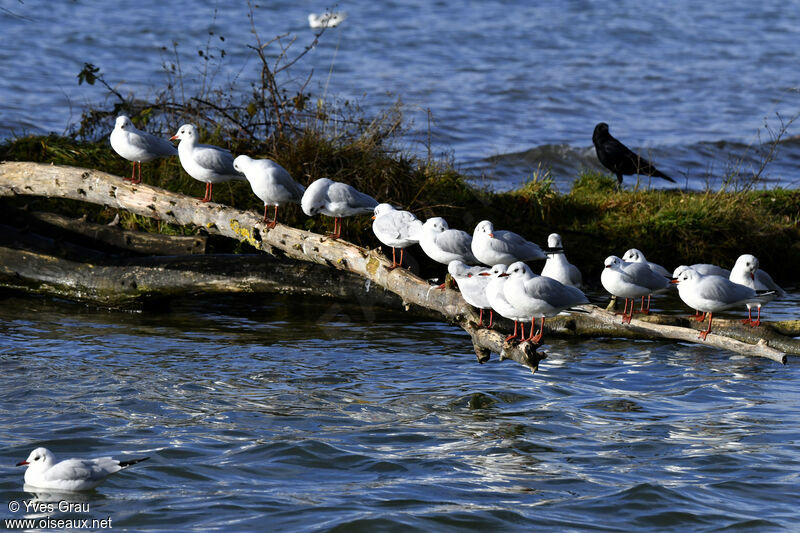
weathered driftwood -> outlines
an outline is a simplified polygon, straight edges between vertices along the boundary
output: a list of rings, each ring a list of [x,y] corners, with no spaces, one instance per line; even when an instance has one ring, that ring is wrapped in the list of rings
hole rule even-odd
[[[85,237],[120,249],[133,251],[138,253],[156,255],[179,255],[202,254],[206,253],[206,244],[207,238],[201,235],[185,236],[153,234],[140,231],[125,230],[116,225],[108,225],[91,223],[82,218],[74,219],[53,213],[39,212],[32,212],[31,217],[47,224],[81,235]]]
[[[461,326],[471,335],[479,362],[486,360],[489,352],[500,353],[502,358],[510,358],[535,370],[543,354],[537,353],[531,343],[504,344],[504,333],[475,327],[474,314],[455,290],[440,291],[433,288],[425,281],[402,269],[388,270],[389,261],[376,251],[368,250],[343,241],[331,240],[317,234],[279,224],[275,229],[267,230],[258,213],[242,211],[214,203],[203,204],[195,199],[142,184],[133,185],[116,176],[93,170],[29,163],[7,162],[0,164],[0,195],[31,195],[69,198],[125,210],[180,225],[190,224],[205,227],[209,232],[248,242],[256,248],[295,260],[317,263],[352,273],[399,296],[404,306],[417,306],[435,311]],[[728,337],[726,328],[715,329],[705,342],[700,341],[694,329],[662,324],[636,318],[631,325],[622,325],[614,314],[591,306],[590,313],[556,318],[548,321],[547,334],[558,333],[578,334],[583,329],[590,335],[661,338],[692,342],[785,362],[785,356],[766,342],[744,342]],[[790,353],[800,353],[789,340],[784,343]]]

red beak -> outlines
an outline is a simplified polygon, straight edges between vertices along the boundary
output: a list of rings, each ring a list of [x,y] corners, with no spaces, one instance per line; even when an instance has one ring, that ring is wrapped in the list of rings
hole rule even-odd
[[[490,238],[494,238],[494,237],[493,233],[489,233],[488,235]]]
[[[498,276],[499,277],[507,277],[510,275],[507,273],[503,273]]]
[[[28,462],[24,460],[16,464],[16,466],[21,466],[30,464]]]
[[[178,138],[177,133],[176,135],[171,136],[169,140],[174,141],[172,140],[177,140]]]
[[[670,283],[673,284],[678,284],[679,282],[679,280],[675,279],[674,280],[670,280]]]
[[[491,274],[487,272],[482,272],[478,274],[481,276],[490,276]]]

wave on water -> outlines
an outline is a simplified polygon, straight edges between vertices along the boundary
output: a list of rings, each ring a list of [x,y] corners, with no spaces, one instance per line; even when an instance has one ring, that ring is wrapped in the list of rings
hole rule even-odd
[[[724,186],[732,190],[739,189],[752,183],[754,188],[796,188],[800,183],[800,136],[794,136],[775,143],[750,144],[728,141],[699,142],[695,144],[649,148],[632,148],[638,153],[654,162],[656,167],[672,177],[683,190],[716,190]],[[546,144],[523,151],[503,154],[466,162],[462,170],[472,176],[476,184],[502,191],[516,189],[537,175],[540,179],[547,170],[557,189],[562,192],[568,192],[576,178],[584,171],[598,171],[610,174],[599,162],[593,146],[578,147],[565,144]],[[673,184],[660,179],[640,176],[639,186],[658,188],[673,188]],[[637,181],[637,177],[625,176],[623,184],[633,186]],[[771,158],[762,170],[762,164]],[[755,174],[759,178],[753,182]]]

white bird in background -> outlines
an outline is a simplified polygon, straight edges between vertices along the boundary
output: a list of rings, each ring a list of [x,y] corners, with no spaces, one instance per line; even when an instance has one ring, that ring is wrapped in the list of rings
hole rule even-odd
[[[235,170],[243,174],[249,182],[254,194],[264,202],[264,222],[268,222],[267,213],[269,205],[275,206],[273,220],[267,224],[267,228],[274,228],[277,223],[278,206],[290,203],[299,203],[303,195],[305,188],[294,180],[289,173],[280,164],[268,159],[253,159],[245,155],[240,155],[234,159],[233,166]]]
[[[110,475],[138,463],[148,459],[148,457],[126,461],[121,461],[108,457],[104,457],[92,459],[68,459],[57,463],[54,454],[46,448],[40,447],[33,450],[25,461],[18,462],[16,466],[27,466],[24,476],[25,484],[36,488],[60,491],[80,491],[93,489],[100,484]]]
[[[301,206],[304,213],[309,216],[314,216],[318,214],[334,217],[334,230],[329,236],[337,240],[341,235],[341,218],[372,213],[378,204],[375,199],[347,184],[331,180],[327,178],[320,178],[309,185],[301,200]]]
[[[191,124],[185,124],[179,128],[178,132],[169,139],[172,140],[179,140],[178,151],[182,167],[193,178],[206,184],[206,192],[201,201],[208,202],[212,200],[212,190],[214,184],[233,180],[246,180],[245,176],[237,171],[233,165],[233,156],[228,150],[212,145],[198,144],[198,135],[196,127]]]
[[[681,273],[673,283],[677,283],[680,298],[690,307],[704,314],[697,321],[702,321],[707,313],[709,318],[708,329],[700,332],[699,338],[705,340],[711,329],[713,317],[712,313],[744,305],[758,305],[775,294],[771,291],[758,293],[751,288],[734,282],[721,276],[713,275],[702,275],[693,270],[689,269]]]
[[[310,28],[318,29],[321,28],[331,28],[337,26],[347,18],[347,12],[327,12],[322,14],[310,13],[308,16],[308,21]]]
[[[433,217],[426,220],[422,228],[419,243],[425,253],[433,260],[442,264],[449,265],[450,261],[458,260],[468,264],[475,264],[479,262],[474,256],[471,250],[472,237],[466,232],[450,228],[444,218],[438,217]]]
[[[634,248],[626,251],[622,258],[622,260],[626,262],[643,263],[647,264],[651,270],[665,277],[669,278],[670,274],[668,270],[662,266],[646,260],[644,254],[639,250]]]
[[[582,284],[582,276],[580,270],[568,261],[563,250],[562,240],[559,234],[553,233],[548,236],[548,249],[553,251],[547,251],[547,260],[540,275],[555,279],[563,284],[575,287],[580,288]]]
[[[404,248],[419,242],[423,224],[415,215],[407,211],[396,209],[388,203],[381,203],[375,207],[373,214],[373,232],[381,243],[392,248],[393,256],[392,265],[389,270],[402,266]],[[396,261],[396,249],[400,249],[400,262]]]
[[[731,271],[712,264],[694,264],[692,265],[681,265],[675,268],[671,278],[676,279],[684,270],[691,269],[703,275],[717,275],[729,278]]]
[[[646,263],[638,262],[625,262],[616,256],[609,256],[604,262],[605,267],[601,274],[601,283],[608,292],[615,296],[625,298],[625,308],[622,315],[622,323],[630,322],[634,312],[635,298],[649,296],[653,293],[668,288],[670,283],[669,279],[651,270]],[[628,313],[628,299],[632,300],[630,313]],[[640,312],[649,313],[649,301],[646,312],[642,306]]]
[[[132,162],[132,174],[130,179],[124,179],[133,183],[141,183],[141,162],[149,162],[157,158],[178,155],[178,149],[166,139],[157,137],[136,128],[129,117],[122,115],[116,118],[115,127],[109,137],[111,146],[118,155]],[[134,176],[138,164],[138,177]]]
[[[537,275],[523,262],[519,261],[509,266],[506,273],[501,275],[509,277],[504,286],[504,295],[508,302],[527,316],[531,316],[531,328],[528,340],[538,344],[542,338],[545,318],[555,316],[565,309],[589,303],[588,299],[582,291],[574,287],[565,285],[551,278]],[[535,316],[541,317],[539,332],[534,337]]]
[[[509,265],[517,261],[541,260],[546,259],[546,255],[538,245],[525,239],[521,236],[513,232],[504,230],[494,230],[493,224],[487,220],[483,220],[475,227],[472,238],[471,249],[473,254],[478,261],[486,265],[504,264]]]
[[[524,323],[531,318],[525,315],[515,307],[509,303],[504,294],[504,287],[508,277],[503,275],[508,271],[506,265],[499,264],[492,267],[490,271],[490,281],[485,290],[486,296],[493,311],[496,312],[506,319],[514,321],[514,332],[505,338],[506,342],[516,337],[518,326],[521,328],[521,336],[520,340],[524,340],[525,335],[524,328]]]
[[[762,305],[778,297],[783,297],[787,294],[781,287],[777,285],[768,273],[759,268],[759,262],[757,258],[750,254],[744,254],[738,258],[730,274],[729,278],[732,282],[743,285],[757,291],[773,291],[772,296],[766,298],[754,304],[750,303],[747,304],[748,314],[748,318],[741,321],[745,324],[749,324],[754,327],[760,326],[760,313]],[[752,311],[751,309],[753,305],[757,305],[758,314],[756,320],[752,320]]]
[[[490,317],[489,326],[491,329],[492,323],[492,319],[491,306],[485,292],[490,280],[490,272],[486,267],[480,266],[470,267],[463,262],[455,259],[448,264],[448,272],[455,281],[462,295],[467,303],[480,310],[479,325],[483,326],[482,317],[484,309],[490,309]]]

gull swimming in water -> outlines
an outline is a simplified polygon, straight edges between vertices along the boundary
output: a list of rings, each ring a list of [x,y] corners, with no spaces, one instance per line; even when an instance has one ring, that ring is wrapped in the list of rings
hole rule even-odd
[[[305,188],[294,180],[289,173],[280,164],[268,159],[253,159],[245,155],[239,155],[234,159],[233,166],[235,170],[244,174],[256,196],[264,202],[264,213],[263,222],[268,222],[267,211],[269,205],[275,206],[273,220],[267,224],[267,228],[274,228],[277,223],[278,206],[290,203],[299,203],[303,195]]]
[[[419,242],[423,224],[415,215],[408,211],[399,210],[387,203],[381,203],[375,207],[373,214],[373,232],[381,243],[392,248],[393,255],[392,266],[387,269],[392,270],[402,265],[404,248]],[[396,249],[400,249],[400,262],[396,261]]]
[[[301,206],[304,213],[309,216],[314,216],[318,214],[334,217],[334,232],[329,236],[337,240],[341,235],[341,218],[363,214],[372,213],[378,204],[376,200],[370,196],[357,190],[348,184],[333,181],[327,178],[320,178],[309,185],[301,199]]]
[[[509,303],[526,315],[531,317],[531,328],[528,340],[537,344],[541,342],[546,317],[552,317],[569,308],[589,303],[588,299],[581,290],[571,286],[565,285],[554,279],[536,274],[525,263],[520,261],[509,266],[506,273],[501,275],[509,277],[503,289],[505,297]],[[535,317],[541,317],[539,332],[534,337]]]
[[[487,220],[483,220],[475,227],[472,238],[471,250],[476,259],[486,265],[504,264],[509,265],[517,261],[542,260],[547,257],[538,245],[513,232],[505,230],[495,230],[493,224]]]
[[[547,260],[540,275],[555,279],[563,284],[575,287],[580,288],[582,284],[582,276],[579,269],[568,261],[563,250],[562,240],[559,234],[553,233],[548,236],[548,248],[555,251],[547,251]]]
[[[179,140],[178,151],[182,167],[191,177],[206,184],[206,192],[200,202],[208,202],[212,200],[212,190],[214,184],[233,180],[246,180],[245,176],[237,171],[233,165],[233,156],[228,150],[212,145],[198,144],[198,135],[196,127],[191,124],[185,124],[179,128],[178,132],[169,139],[172,140]]]
[[[110,475],[149,458],[147,457],[126,461],[121,461],[108,457],[104,457],[92,459],[67,459],[57,463],[54,454],[43,446],[33,450],[26,460],[19,462],[16,466],[27,466],[24,476],[25,484],[32,487],[62,491],[81,491],[93,489],[100,484]]]
[[[707,313],[709,320],[708,329],[700,332],[699,338],[705,340],[712,327],[713,313],[744,305],[758,305],[775,293],[771,291],[758,293],[751,288],[734,282],[721,276],[713,275],[702,275],[693,270],[689,269],[681,273],[673,283],[677,284],[680,298],[690,307],[702,313],[698,321],[703,321]]]
[[[131,178],[123,178],[134,183],[141,183],[141,162],[149,162],[157,158],[178,155],[178,149],[166,139],[154,136],[135,127],[130,118],[121,114],[116,120],[115,127],[109,137],[110,143],[115,152],[124,158],[132,162],[132,173]],[[134,175],[138,164],[138,178]]]
[[[762,305],[769,301],[776,298],[785,296],[785,292],[772,278],[769,274],[759,268],[759,262],[757,258],[750,254],[744,254],[738,258],[728,278],[734,282],[758,291],[773,291],[773,295],[760,301],[755,304],[751,303],[746,304],[748,311],[748,318],[741,321],[745,324],[749,324],[754,327],[760,326],[760,313]],[[756,320],[752,320],[752,312],[751,307],[756,304],[758,313]]]

